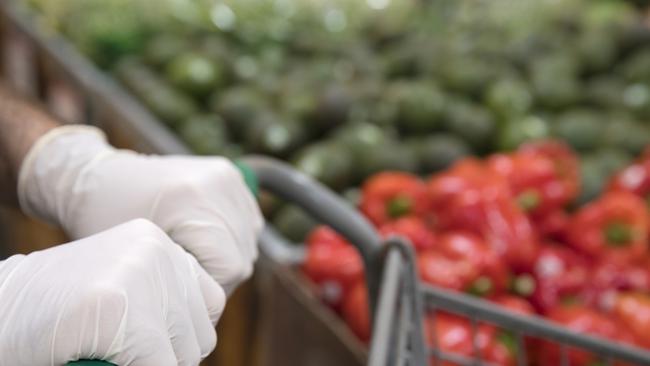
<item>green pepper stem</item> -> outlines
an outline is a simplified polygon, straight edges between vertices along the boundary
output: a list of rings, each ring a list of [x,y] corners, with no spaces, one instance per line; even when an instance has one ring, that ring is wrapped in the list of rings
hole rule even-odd
[[[605,226],[604,231],[604,235],[608,245],[610,246],[617,247],[625,246],[632,240],[633,234],[632,228],[628,225],[624,223],[618,222],[614,222],[616,223],[611,223]]]
[[[538,192],[532,188],[521,193],[517,197],[517,203],[525,212],[529,212],[533,210],[539,206],[541,202],[541,198]]]
[[[394,198],[387,203],[387,209],[388,215],[392,218],[397,218],[403,216],[407,214],[411,211],[412,205],[412,200],[408,197],[403,196],[399,196]]]
[[[536,285],[534,278],[528,274],[524,274],[515,277],[511,283],[511,288],[513,292],[521,296],[526,297],[530,296],[535,291]]]
[[[490,278],[485,276],[481,276],[472,283],[466,292],[474,296],[483,297],[487,295],[491,292],[493,288],[493,284]]]

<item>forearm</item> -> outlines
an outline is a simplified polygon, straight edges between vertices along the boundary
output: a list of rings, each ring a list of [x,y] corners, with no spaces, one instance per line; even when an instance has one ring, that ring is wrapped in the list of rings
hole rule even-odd
[[[23,160],[34,143],[44,134],[59,124],[56,120],[34,103],[20,97],[4,85],[0,83],[0,203],[17,205],[17,184],[18,174]]]

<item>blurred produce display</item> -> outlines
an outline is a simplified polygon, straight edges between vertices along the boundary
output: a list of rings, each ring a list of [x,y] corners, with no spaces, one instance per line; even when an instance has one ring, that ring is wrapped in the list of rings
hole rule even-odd
[[[426,174],[445,167],[462,156],[515,149],[521,142],[552,136],[564,139],[583,156],[584,201],[597,195],[605,178],[650,143],[650,32],[643,23],[642,11],[630,2],[616,0],[518,1],[461,1],[369,0],[365,1],[245,0],[108,0],[27,0],[40,12],[40,21],[62,32],[96,63],[115,74],[127,88],[199,154],[222,154],[234,157],[243,153],[262,153],[290,160],[299,168],[339,191],[358,184],[368,175],[387,169]]]
[[[541,316],[577,332],[649,349],[650,303],[650,250],[648,237],[650,228],[650,149],[606,181],[605,191],[593,200],[572,210],[566,208],[579,198],[581,187],[578,156],[566,143],[552,140],[541,140],[523,144],[515,152],[491,154],[482,159],[464,158],[426,180],[406,172],[386,171],[370,176],[362,185],[359,208],[385,238],[395,235],[408,239],[417,256],[417,266],[421,280],[430,285],[468,294],[521,314]],[[301,269],[311,280],[318,295],[342,317],[361,340],[367,342],[370,336],[370,321],[363,263],[357,250],[329,227],[319,226],[307,236],[307,257]],[[474,353],[471,321],[442,311],[429,315],[425,327],[430,342],[445,351],[472,357]],[[484,361],[497,365],[517,365],[517,341],[508,331],[489,324],[478,324],[479,347]],[[525,343],[530,365],[560,365],[560,347],[547,341],[528,339]],[[605,361],[584,351],[569,350],[570,365],[595,365]]]

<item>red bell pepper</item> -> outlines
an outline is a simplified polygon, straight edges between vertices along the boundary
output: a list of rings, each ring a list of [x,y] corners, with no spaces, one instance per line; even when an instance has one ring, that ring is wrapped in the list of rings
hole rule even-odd
[[[346,322],[353,332],[361,340],[366,343],[370,340],[371,330],[371,321],[367,291],[367,287],[364,281],[358,281],[352,288],[344,300],[342,310],[343,317]]]
[[[495,365],[506,366],[516,365],[514,343],[508,334],[488,325],[479,325],[474,333],[469,320],[452,314],[439,312],[434,315],[430,313],[426,319],[425,329],[428,342],[432,348],[448,353],[473,358],[479,353],[482,360]],[[451,366],[456,364],[452,362],[439,360],[437,364],[441,366]],[[474,349],[473,336],[476,336],[476,342],[477,350]],[[431,358],[433,364],[435,358]]]
[[[479,277],[473,281],[469,289],[465,289],[473,294],[481,296],[492,295],[501,292],[506,289],[510,279],[510,273],[506,265],[501,259],[496,251],[479,236],[468,231],[449,231],[440,236],[436,247],[438,252],[455,261],[465,261],[471,263],[479,273]]]
[[[568,213],[560,208],[549,212],[537,215],[531,217],[532,223],[538,234],[540,239],[553,240],[564,242],[567,228],[570,221],[570,217]]]
[[[322,225],[314,230],[307,240],[307,248],[306,257],[303,267],[304,273],[318,286],[319,294],[325,301],[336,309],[340,307],[343,298],[356,282],[364,277],[364,269],[361,257],[357,250],[348,242],[331,229]]]
[[[650,291],[650,268],[645,264],[623,264],[610,261],[605,258],[601,261],[597,262],[592,265],[588,276],[589,280],[587,284],[580,294],[581,299],[586,303],[604,310],[610,310],[614,305],[614,301],[618,293],[631,291],[638,292],[646,292]]]
[[[587,261],[580,254],[569,248],[558,245],[546,244],[541,249],[534,265],[529,273],[534,281],[534,285],[530,294],[521,294],[526,296],[540,313],[544,314],[550,309],[557,307],[560,303],[572,300],[585,286],[589,277],[589,270]]]
[[[648,233],[649,219],[646,206],[640,198],[630,193],[624,192],[609,192],[597,200],[582,207],[572,218],[567,229],[567,241],[576,248],[593,257],[607,258],[611,260],[619,260],[627,263],[642,259],[648,254]]]
[[[523,210],[531,215],[538,215],[562,208],[575,199],[577,192],[575,182],[570,182],[559,174],[553,161],[546,156],[535,154],[510,153],[512,154],[494,154],[486,162],[489,168],[507,180],[514,194],[519,205]]]
[[[500,255],[504,256],[506,263],[516,268],[530,265],[535,257],[538,245],[536,235],[528,218],[515,202],[510,189],[504,179],[487,168],[480,161],[473,159],[465,159],[454,165],[450,170],[433,176],[428,185],[429,196],[436,222],[441,229],[450,230],[468,230],[482,236]]]
[[[371,177],[363,184],[360,202],[360,209],[374,224],[378,226],[400,217],[411,215],[419,216],[425,214],[428,208],[426,189],[425,185],[418,177],[411,174],[400,172],[382,172]]]
[[[646,293],[630,292],[620,294],[615,298],[614,305],[612,309],[613,314],[619,322],[629,330],[636,339],[637,344],[646,348],[650,348],[650,296]]]
[[[561,207],[572,201],[578,196],[581,183],[580,177],[578,157],[568,144],[558,140],[538,140],[521,145],[517,150],[517,154],[529,156],[540,156],[549,159],[553,162],[555,180],[543,184],[541,191],[542,197],[546,198],[545,204],[556,209]],[[548,211],[543,209],[540,211]]]
[[[607,191],[619,191],[632,193],[640,197],[648,203],[650,203],[650,148],[648,148],[636,161],[619,172],[610,179],[607,186]]]
[[[588,307],[578,304],[570,304],[556,307],[548,313],[548,318],[552,321],[560,324],[575,332],[587,334],[608,339],[617,342],[634,343],[634,339],[613,320],[607,317],[603,314]],[[561,364],[561,350],[559,345],[546,341],[540,342],[539,363],[540,366],[555,366]],[[587,366],[595,364],[602,361],[598,356],[587,351],[572,348],[568,350],[569,364],[573,366]]]
[[[476,267],[470,262],[466,260],[454,260],[434,251],[428,251],[418,255],[417,263],[420,276],[422,280],[432,285],[458,291],[466,291],[471,289],[475,281],[480,277],[480,273]]]
[[[386,238],[392,235],[401,235],[410,241],[416,251],[420,252],[434,248],[436,244],[436,238],[435,234],[423,220],[417,217],[411,216],[404,217],[380,226],[379,231],[382,236]]]

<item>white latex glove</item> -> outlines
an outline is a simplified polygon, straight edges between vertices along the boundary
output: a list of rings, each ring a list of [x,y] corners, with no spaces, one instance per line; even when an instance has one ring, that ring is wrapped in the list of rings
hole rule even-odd
[[[74,238],[84,237],[135,218],[146,218],[162,228],[174,241],[195,256],[204,269],[229,293],[243,280],[250,276],[257,253],[256,239],[263,225],[263,219],[256,202],[246,185],[240,172],[229,160],[217,157],[169,156],[144,155],[125,150],[117,150],[107,144],[103,134],[96,128],[76,125],[58,127],[39,139],[29,152],[21,168],[18,188],[19,198],[24,211],[63,227]]]
[[[84,239],[27,255],[15,255],[0,264],[0,365],[27,366],[62,365],[71,360],[84,359],[103,359],[122,366],[167,366],[186,365],[195,366],[212,351],[216,343],[216,335],[213,325],[220,316],[225,304],[225,292],[200,266],[194,258],[176,245],[155,225],[140,218]]]

